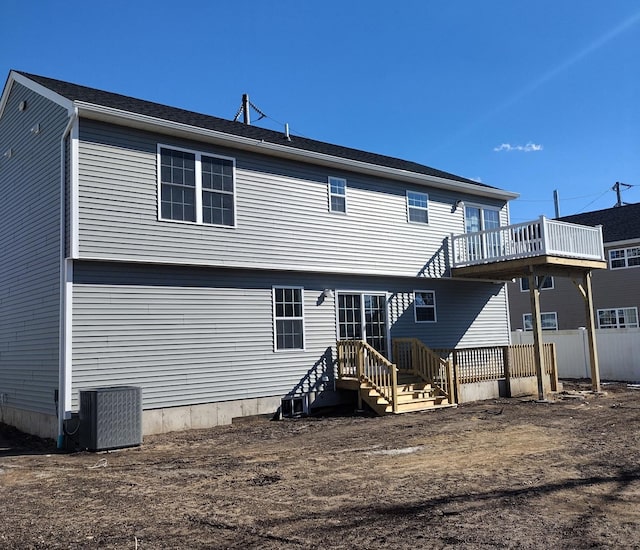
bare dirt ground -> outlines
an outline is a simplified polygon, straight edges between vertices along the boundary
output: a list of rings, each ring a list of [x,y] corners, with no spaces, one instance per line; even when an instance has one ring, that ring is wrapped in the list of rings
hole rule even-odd
[[[212,429],[146,437],[141,448],[102,453],[59,454],[45,442],[0,427],[0,548],[32,549],[123,548],[135,549],[276,548],[640,548],[640,390],[621,385],[604,385],[605,395],[579,394],[589,386],[564,383],[572,392],[549,404],[523,399],[492,400],[451,409],[384,417],[340,416],[274,421],[261,418]]]

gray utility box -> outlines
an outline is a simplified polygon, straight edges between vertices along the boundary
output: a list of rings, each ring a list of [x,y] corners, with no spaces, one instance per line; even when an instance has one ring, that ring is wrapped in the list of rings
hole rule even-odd
[[[96,451],[135,446],[142,445],[142,392],[140,387],[130,386],[118,386],[89,389],[80,391],[80,403],[79,418],[80,422],[79,445],[81,449]]]

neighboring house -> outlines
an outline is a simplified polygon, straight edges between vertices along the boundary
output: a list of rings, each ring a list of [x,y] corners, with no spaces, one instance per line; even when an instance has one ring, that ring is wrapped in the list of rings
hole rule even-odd
[[[637,328],[639,324],[638,311],[640,307],[640,203],[622,206],[559,218],[560,221],[589,226],[602,226],[605,254],[608,263],[607,270],[594,270],[592,282],[596,328]],[[540,304],[543,330],[568,330],[586,326],[585,304],[570,277],[549,277],[541,281]],[[531,330],[531,310],[527,279],[518,279],[509,285],[509,304],[512,330]]]
[[[276,411],[284,395],[303,395],[311,408],[334,404],[340,398],[335,389],[336,339],[361,338],[388,357],[392,338],[413,337],[436,349],[510,343],[506,291],[504,283],[451,279],[450,234],[508,224],[508,201],[517,195],[412,162],[307,139],[12,70],[0,100],[0,241],[4,257],[0,267],[0,420],[32,433],[61,439],[63,421],[79,408],[79,389],[131,384],[142,388],[145,434],[230,422],[232,417]]]

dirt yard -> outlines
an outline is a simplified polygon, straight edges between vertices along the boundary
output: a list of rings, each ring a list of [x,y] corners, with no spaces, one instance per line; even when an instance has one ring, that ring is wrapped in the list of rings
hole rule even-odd
[[[243,420],[231,426],[145,438],[143,447],[103,453],[59,454],[45,442],[0,427],[0,548],[34,549],[119,548],[135,549],[274,548],[640,548],[640,390],[622,385],[604,385],[604,396],[578,392],[589,387],[564,384],[572,392],[549,404],[523,399],[500,399],[449,409],[380,418],[350,415],[274,421],[262,419]]]

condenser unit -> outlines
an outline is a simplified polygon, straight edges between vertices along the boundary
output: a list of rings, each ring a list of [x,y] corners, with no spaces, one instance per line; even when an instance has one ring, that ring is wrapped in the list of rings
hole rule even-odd
[[[79,442],[80,448],[96,451],[142,445],[142,392],[140,387],[128,386],[118,386],[89,389],[80,391],[80,406],[79,415],[80,425]]]

